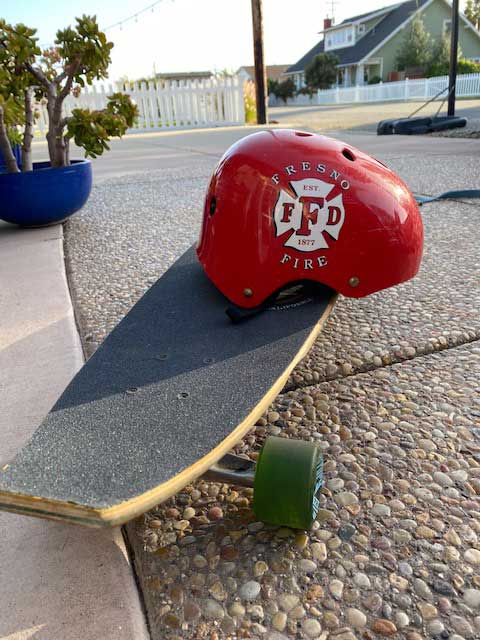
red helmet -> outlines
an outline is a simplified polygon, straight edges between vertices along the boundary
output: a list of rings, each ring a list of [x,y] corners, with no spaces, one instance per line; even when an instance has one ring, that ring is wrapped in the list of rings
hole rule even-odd
[[[418,207],[410,191],[397,175],[378,160],[345,143],[324,136],[293,130],[270,130],[249,135],[230,147],[219,162],[211,179],[206,198],[201,235],[197,250],[199,260],[210,279],[229,300],[239,307],[255,307],[289,284],[309,280],[324,284],[346,296],[361,297],[412,278],[418,271],[423,249],[423,227]]]

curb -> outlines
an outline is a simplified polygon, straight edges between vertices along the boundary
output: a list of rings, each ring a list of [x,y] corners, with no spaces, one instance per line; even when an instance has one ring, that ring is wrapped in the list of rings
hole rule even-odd
[[[39,634],[43,640],[112,639],[141,640],[149,638],[144,615],[131,565],[120,529],[92,531],[66,524],[0,512],[0,600],[8,614],[0,619],[0,636],[15,640]],[[2,259],[0,294],[2,313],[0,317],[0,385],[2,409],[0,413],[0,465],[6,463],[27,441],[83,363],[83,355],[74,317],[65,271],[62,225],[38,229],[22,229],[0,222],[0,248]]]

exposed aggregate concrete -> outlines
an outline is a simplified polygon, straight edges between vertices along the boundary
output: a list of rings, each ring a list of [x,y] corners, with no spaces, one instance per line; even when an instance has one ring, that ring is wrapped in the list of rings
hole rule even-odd
[[[392,637],[416,640],[431,638],[476,638],[480,633],[480,402],[478,391],[480,372],[480,347],[476,343],[369,372],[282,394],[235,452],[254,458],[267,435],[318,441],[325,454],[325,481],[318,518],[308,533],[256,523],[251,506],[252,490],[199,481],[128,527],[130,538],[143,542],[144,552],[137,550],[137,564],[143,583],[154,638],[316,638],[343,639]]]
[[[340,300],[325,330],[306,359],[296,369],[287,387],[235,451],[254,459],[267,434],[318,441],[325,454],[325,482],[318,519],[309,533],[256,523],[251,507],[252,490],[198,481],[127,527],[146,603],[153,639],[206,638],[213,640],[236,638],[355,640],[381,638],[466,640],[480,636],[480,409],[479,307],[478,208],[472,204],[448,202],[425,206],[426,254],[418,279],[364,300]],[[195,168],[110,180],[95,188],[87,207],[67,224],[66,237],[70,282],[85,344],[90,354],[155,279],[197,238],[205,189],[215,160],[203,158]],[[391,157],[391,164],[413,188],[428,194],[456,187],[440,166],[436,173],[419,171],[411,159]],[[474,177],[464,171],[461,186],[473,188]]]

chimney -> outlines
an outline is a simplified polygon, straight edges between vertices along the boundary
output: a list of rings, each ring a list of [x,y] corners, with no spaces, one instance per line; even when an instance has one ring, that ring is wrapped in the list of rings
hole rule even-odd
[[[329,29],[332,25],[332,19],[327,17],[328,18],[324,18],[324,30],[325,30]]]

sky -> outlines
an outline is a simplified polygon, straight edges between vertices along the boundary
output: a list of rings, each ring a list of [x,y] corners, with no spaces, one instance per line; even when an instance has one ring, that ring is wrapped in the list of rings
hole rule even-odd
[[[240,66],[253,64],[253,48],[251,14],[251,0],[162,0],[153,8],[130,20],[126,19],[152,4],[156,0],[76,0],[73,10],[65,0],[0,0],[0,17],[14,24],[21,22],[37,29],[40,45],[53,44],[56,30],[75,23],[75,17],[82,14],[96,15],[100,25],[114,45],[109,77],[112,81],[125,76],[133,79],[159,72],[237,70]],[[323,27],[323,18],[332,15],[332,0],[263,0],[265,57],[267,64],[293,64],[320,40],[319,32]],[[336,24],[351,16],[381,8],[395,2],[384,0],[333,0],[333,11]],[[124,20],[122,27],[112,25]]]

